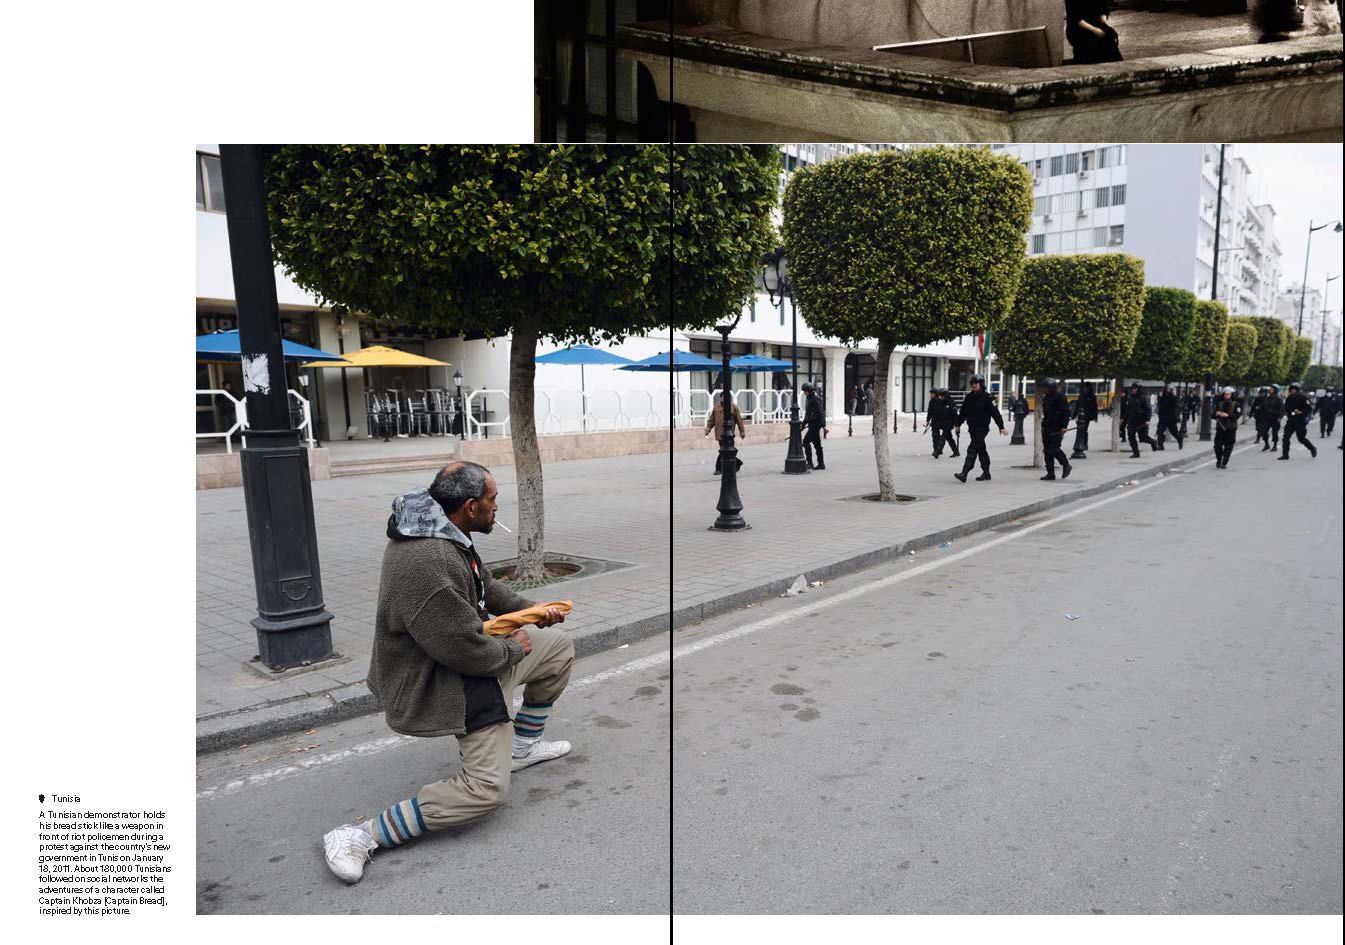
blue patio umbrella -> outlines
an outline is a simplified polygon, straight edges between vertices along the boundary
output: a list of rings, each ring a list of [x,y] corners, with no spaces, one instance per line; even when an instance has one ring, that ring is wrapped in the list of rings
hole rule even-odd
[[[631,365],[632,360],[602,349],[583,344],[578,344],[534,358],[536,364],[569,365],[578,365],[581,369],[581,398],[586,397],[586,384],[584,368],[589,365]],[[582,428],[586,433],[586,417],[582,421]]]
[[[619,370],[642,371],[683,371],[716,370],[721,368],[721,362],[678,349],[673,349],[672,353],[663,352],[618,368]]]
[[[236,329],[231,331],[218,331],[196,337],[196,361],[213,361],[236,362],[241,360],[239,333]],[[282,340],[282,357],[287,362],[304,362],[317,360],[343,362],[343,358],[294,342]]]
[[[760,372],[782,372],[792,370],[793,362],[776,359],[758,355],[744,355],[730,360],[730,371],[743,373]]]

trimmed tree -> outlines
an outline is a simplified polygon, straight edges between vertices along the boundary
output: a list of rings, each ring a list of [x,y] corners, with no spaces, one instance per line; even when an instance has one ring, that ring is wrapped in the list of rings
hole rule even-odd
[[[1123,376],[1159,380],[1166,384],[1173,377],[1180,374],[1185,366],[1187,346],[1195,319],[1196,296],[1191,291],[1170,287],[1149,287],[1145,296],[1143,316],[1134,347],[1129,358],[1119,371],[1116,381],[1118,396]],[[1120,411],[1113,411],[1112,434],[1112,450],[1119,449]]]
[[[679,190],[670,232],[670,157],[663,146],[308,146],[288,145],[272,149],[267,160],[269,209],[276,255],[294,281],[338,312],[357,311],[374,319],[416,324],[448,336],[476,331],[491,338],[510,334],[510,422],[519,500],[518,581],[524,585],[545,581],[543,484],[533,408],[536,345],[543,336],[563,343],[608,341],[655,330],[686,315],[701,323],[742,304],[751,291],[751,271],[763,250],[768,216],[776,194],[776,155],[771,147],[678,150]],[[697,256],[700,266],[670,284],[669,252]],[[713,254],[690,253],[705,240],[716,248]]]
[[[1293,339],[1286,358],[1287,366],[1284,377],[1284,383],[1302,382],[1304,374],[1310,363],[1314,344],[1313,338],[1305,336],[1298,336]]]
[[[1228,311],[1224,304],[1211,300],[1196,300],[1195,305],[1195,315],[1186,351],[1186,357],[1181,374],[1186,380],[1195,380],[1197,387],[1197,397],[1203,412],[1207,382],[1216,375],[1225,358],[1229,320]]]
[[[1252,386],[1280,383],[1284,372],[1285,348],[1288,341],[1288,327],[1276,318],[1265,316],[1249,316],[1246,321],[1256,330],[1256,342],[1252,362],[1245,375],[1245,383]]]
[[[1319,364],[1310,365],[1304,374],[1303,381],[1306,389],[1330,388],[1339,390],[1341,386],[1342,370],[1340,366]]]
[[[1143,263],[1137,256],[1114,254],[1043,256],[1028,258],[1014,303],[996,337],[1000,366],[1011,373],[1039,378],[1049,374],[1079,378],[1111,375],[1131,354],[1140,326],[1146,298]],[[1035,397],[1033,465],[1042,464],[1041,422],[1042,396]]]
[[[920,346],[997,327],[1012,303],[1025,261],[1025,235],[1030,224],[1032,204],[1031,178],[1018,160],[983,149],[936,147],[853,155],[803,169],[792,176],[784,194],[782,235],[789,258],[791,282],[806,323],[815,331],[849,345],[869,337],[877,340],[873,433],[881,501],[896,499],[888,447],[889,364],[896,346]]]
[[[1221,381],[1230,385],[1246,384],[1252,367],[1258,337],[1256,329],[1248,317],[1230,317],[1228,327],[1225,356],[1217,374]]]

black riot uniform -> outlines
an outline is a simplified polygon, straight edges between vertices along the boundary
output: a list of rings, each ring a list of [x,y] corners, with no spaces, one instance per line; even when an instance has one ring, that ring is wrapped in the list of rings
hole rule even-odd
[[[1261,415],[1265,432],[1263,436],[1264,446],[1262,451],[1278,448],[1280,440],[1280,423],[1284,410],[1284,403],[1279,394],[1279,387],[1273,384],[1262,406]]]
[[[936,458],[940,457],[945,443],[954,458],[960,455],[952,430],[956,420],[956,408],[949,397],[946,388],[938,388],[930,400],[927,411],[927,426],[931,434],[932,442],[932,455]]]
[[[1307,438],[1307,424],[1311,408],[1308,399],[1296,384],[1290,386],[1290,392],[1284,403],[1285,423],[1282,452],[1279,459],[1284,460],[1289,459],[1290,443],[1294,436],[1309,450],[1314,459],[1317,454],[1316,446]]]
[[[1076,425],[1076,435],[1072,449],[1071,459],[1079,459],[1086,458],[1086,453],[1089,447],[1088,428],[1090,424],[1097,421],[1099,411],[1096,396],[1093,390],[1093,384],[1086,384],[1070,410]]]
[[[1238,424],[1242,413],[1241,407],[1230,388],[1224,391],[1222,396],[1213,403],[1213,419],[1215,427],[1214,442],[1214,449],[1216,457],[1216,468],[1226,468],[1235,444]]]
[[[825,470],[821,433],[825,426],[825,414],[820,397],[811,386],[804,386],[806,396],[804,421],[805,433],[802,444],[809,469]],[[816,451],[816,466],[813,461],[813,451],[814,447]]]
[[[1256,433],[1255,442],[1260,442],[1265,438],[1266,432],[1264,413],[1264,408],[1266,397],[1266,388],[1260,388],[1250,407],[1250,414],[1254,422]]]
[[[1327,391],[1318,402],[1317,409],[1319,421],[1319,434],[1321,438],[1327,438],[1333,434],[1335,419],[1339,411],[1339,404],[1333,391]]]
[[[1042,404],[1042,432],[1044,453],[1047,472],[1042,480],[1055,480],[1055,464],[1060,463],[1062,470],[1061,478],[1068,478],[1071,471],[1071,466],[1061,447],[1064,435],[1070,419],[1070,409],[1067,398],[1058,388],[1058,382],[1053,379],[1048,379],[1043,383],[1046,390]]]
[[[991,421],[995,423],[1002,434],[1005,429],[1003,419],[992,397],[984,389],[984,378],[979,375],[973,375],[972,382],[979,385],[980,389],[970,391],[964,399],[957,415],[956,426],[960,427],[965,423],[969,430],[969,443],[962,471],[954,476],[965,483],[967,475],[979,459],[983,474],[977,477],[978,481],[990,480],[990,459],[985,444]]]
[[[1178,427],[1179,413],[1177,395],[1169,388],[1165,388],[1158,398],[1158,416],[1157,441],[1159,450],[1164,449],[1165,433],[1170,433],[1177,441],[1179,450],[1183,448],[1183,438]]]
[[[1148,425],[1153,413],[1147,398],[1140,390],[1132,389],[1123,406],[1123,417],[1132,451],[1131,458],[1140,456],[1138,444],[1139,440],[1151,445],[1151,451],[1156,451],[1160,446],[1149,436]]]

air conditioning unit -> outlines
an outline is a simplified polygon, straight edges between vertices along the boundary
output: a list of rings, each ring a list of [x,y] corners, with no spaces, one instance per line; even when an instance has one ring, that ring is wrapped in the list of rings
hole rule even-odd
[[[1118,246],[1123,245],[1123,240],[1120,238],[1111,238],[1108,243],[1109,246]]]
[[[1077,218],[1084,218],[1089,214],[1089,210],[1086,208],[1080,208],[1077,213]]]
[[[1052,222],[1053,218],[1052,214],[1048,213],[1044,215],[1043,220],[1046,222]]]
[[[1078,170],[1078,178],[1081,180],[1086,179],[1089,175],[1089,171],[1085,169]]]

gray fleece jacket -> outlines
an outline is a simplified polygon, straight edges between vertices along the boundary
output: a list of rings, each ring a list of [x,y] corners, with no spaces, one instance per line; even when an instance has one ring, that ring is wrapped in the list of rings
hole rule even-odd
[[[383,560],[373,649],[367,681],[371,691],[383,702],[389,727],[402,734],[425,737],[463,734],[510,718],[497,677],[524,657],[520,642],[483,634],[481,622],[491,616],[528,608],[532,603],[494,582],[473,548],[424,488],[395,499],[387,531],[389,538]]]

